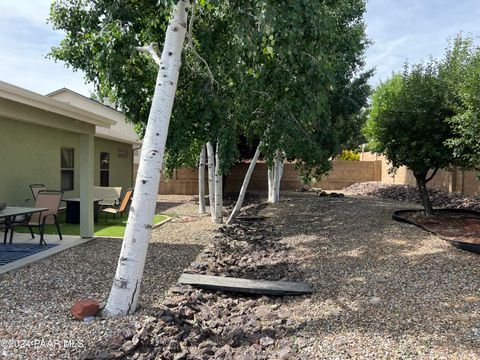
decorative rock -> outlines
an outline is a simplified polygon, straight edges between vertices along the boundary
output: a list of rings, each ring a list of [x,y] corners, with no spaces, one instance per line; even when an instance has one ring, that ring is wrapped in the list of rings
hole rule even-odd
[[[229,337],[230,337],[229,345],[234,348],[237,347],[239,347],[245,339],[246,333],[245,335],[245,331],[242,328],[238,327],[231,332]]]
[[[111,354],[107,351],[104,350],[96,354],[94,358],[96,360],[106,360],[111,358]]]
[[[267,336],[260,339],[260,345],[264,348],[274,344],[275,343],[274,339],[271,338]]]
[[[232,349],[229,345],[225,345],[219,349],[215,352],[215,357],[221,359],[225,358],[232,353]]]
[[[168,347],[169,351],[173,352],[174,353],[180,352],[181,350],[180,344],[176,340],[172,339],[169,344]]]
[[[99,311],[100,307],[99,303],[95,300],[89,299],[79,300],[73,304],[70,310],[71,315],[77,320],[83,321],[87,317],[91,317],[96,315]]]
[[[282,348],[277,354],[278,359],[285,359],[291,356],[292,350],[290,346],[285,346],[287,347]]]
[[[135,346],[131,340],[129,340],[122,345],[120,349],[122,351],[127,355],[131,353],[135,350],[136,344]]]
[[[376,305],[377,305],[381,303],[381,299],[379,297],[375,297],[375,296],[371,298],[369,302],[371,303],[369,304]]]
[[[265,319],[269,318],[272,312],[272,311],[270,307],[266,305],[262,305],[262,306],[257,307],[256,312],[255,310],[256,316],[260,319]]]
[[[178,303],[178,302],[170,298],[168,298],[163,301],[163,305],[169,308],[173,308],[177,307]]]

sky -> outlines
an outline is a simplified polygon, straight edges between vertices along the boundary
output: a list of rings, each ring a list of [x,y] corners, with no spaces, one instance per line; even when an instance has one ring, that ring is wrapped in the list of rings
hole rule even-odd
[[[386,79],[395,71],[400,71],[405,61],[415,63],[432,56],[438,58],[442,57],[448,40],[460,32],[474,36],[480,36],[480,0],[368,0],[365,18],[368,36],[373,43],[366,53],[367,68],[375,68],[375,75],[370,81],[373,86]],[[53,30],[47,22],[51,0],[0,0],[0,80],[43,94],[65,87],[87,96],[93,91],[93,87],[84,81],[82,73],[66,68],[62,62],[57,63],[45,57],[52,46],[57,46],[65,34]]]

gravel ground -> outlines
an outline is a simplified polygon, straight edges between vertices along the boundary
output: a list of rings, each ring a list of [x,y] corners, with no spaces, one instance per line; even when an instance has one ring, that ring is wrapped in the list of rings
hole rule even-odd
[[[314,285],[316,293],[308,298],[286,298],[281,308],[288,308],[292,319],[305,325],[295,335],[295,341],[301,343],[300,354],[309,359],[344,359],[348,358],[377,359],[407,358],[412,359],[471,359],[480,357],[480,268],[478,255],[453,248],[446,242],[414,226],[393,221],[390,214],[401,204],[390,200],[352,196],[341,198],[318,197],[311,193],[294,194],[283,195],[281,203],[267,208],[263,214],[271,216],[285,242],[293,248],[304,279]],[[419,207],[404,202],[400,207]]]
[[[0,338],[53,338],[82,340],[97,350],[111,343],[111,335],[135,324],[134,334],[123,346],[140,341],[148,351],[167,351],[157,359],[344,359],[348,358],[397,359],[471,359],[480,357],[480,308],[478,255],[455,249],[445,242],[414,226],[391,220],[391,213],[400,207],[409,207],[415,204],[351,195],[343,198],[319,197],[312,193],[283,193],[280,204],[259,207],[260,214],[269,216],[267,222],[250,231],[244,227],[225,227],[190,267],[218,274],[249,275],[255,274],[264,278],[308,281],[316,292],[311,296],[276,298],[241,297],[176,287],[170,289],[168,298],[164,299],[165,290],[174,283],[181,270],[189,265],[212,236],[213,227],[208,216],[195,222],[196,206],[187,203],[179,206],[165,202],[162,212],[175,213],[179,222],[169,224],[155,231],[152,249],[142,292],[141,307],[137,315],[124,318],[98,320],[92,323],[81,323],[70,320],[67,309],[79,297],[107,298],[120,245],[94,241],[0,278],[3,306]],[[41,359],[46,349],[39,349],[17,357]],[[243,245],[243,254],[232,248],[236,243]],[[61,353],[47,349],[52,358],[59,358]],[[198,350],[198,356],[185,350],[185,346]],[[129,358],[144,357],[130,353]],[[70,358],[78,358],[76,351]]]
[[[25,267],[0,276],[0,357],[11,359],[54,359],[67,358],[78,359],[87,350],[113,336],[121,330],[143,320],[159,306],[167,289],[175,283],[184,268],[188,266],[203,249],[215,228],[208,216],[201,217],[197,216],[197,207],[190,196],[160,196],[158,210],[164,213],[174,215],[177,219],[153,230],[149,250],[138,311],[135,315],[116,319],[108,318],[97,319],[91,322],[80,322],[72,320],[68,310],[77,299],[92,298],[101,301],[106,301],[111,287],[121,245],[121,239],[96,239]]]

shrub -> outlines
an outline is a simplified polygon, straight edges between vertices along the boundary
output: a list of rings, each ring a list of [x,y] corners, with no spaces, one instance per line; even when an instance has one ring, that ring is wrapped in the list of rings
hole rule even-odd
[[[339,158],[341,160],[356,161],[360,161],[360,155],[358,151],[348,150],[342,150],[342,152]]]

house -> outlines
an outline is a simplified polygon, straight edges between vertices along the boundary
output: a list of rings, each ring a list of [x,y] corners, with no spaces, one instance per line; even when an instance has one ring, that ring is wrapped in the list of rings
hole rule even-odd
[[[67,89],[62,89],[46,96],[0,81],[0,199],[12,206],[26,206],[34,204],[28,184],[43,183],[50,189],[64,190],[64,198],[81,197],[81,237],[93,236],[93,206],[82,206],[93,201],[93,186],[116,186],[129,187],[133,185],[133,152],[140,146],[132,127],[125,123],[125,118],[120,112]]]
[[[133,186],[134,181],[133,172],[134,164],[138,164],[140,148],[141,142],[132,124],[127,122],[124,115],[120,112],[116,110],[106,101],[107,105],[101,103],[84,96],[66,88],[63,88],[46,95],[46,96],[54,99],[89,111],[110,118],[117,122],[109,127],[96,126],[95,133],[95,169],[94,186],[105,186],[120,187]],[[105,166],[109,165],[109,169]]]

